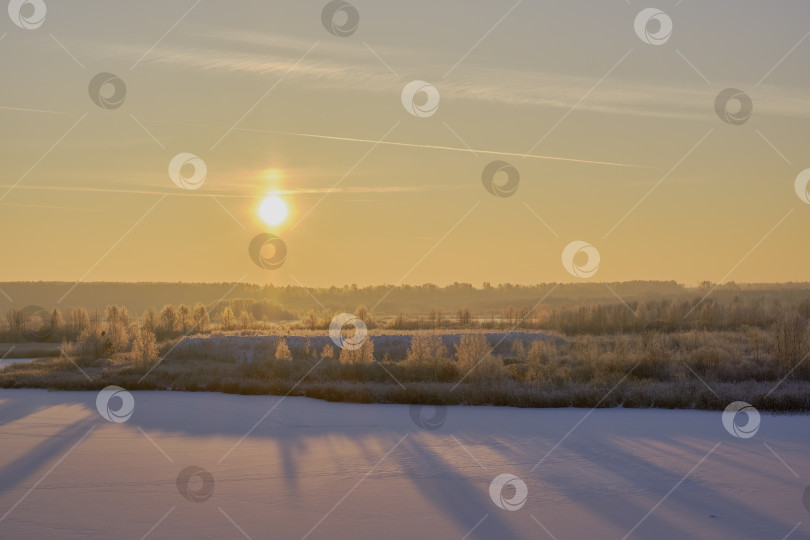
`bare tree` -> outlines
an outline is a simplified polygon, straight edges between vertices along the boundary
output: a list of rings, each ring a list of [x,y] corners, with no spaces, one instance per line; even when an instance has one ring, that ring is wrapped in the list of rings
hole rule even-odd
[[[356,316],[363,321],[366,326],[370,329],[376,327],[373,317],[371,313],[365,305],[360,305],[355,311]]]
[[[785,369],[791,369],[799,362],[803,359],[808,352],[808,328],[807,321],[798,313],[786,314],[779,318],[774,326],[773,330],[775,341],[775,347],[774,354],[779,365]]]
[[[132,357],[134,362],[141,365],[147,365],[153,363],[158,357],[158,350],[155,335],[151,330],[142,327],[136,329],[132,347]]]
[[[106,308],[107,321],[105,334],[105,339],[110,349],[109,354],[125,351],[128,347],[129,343],[129,335],[126,321],[130,318],[117,306],[111,305]]]
[[[159,329],[167,335],[173,335],[177,328],[177,313],[173,305],[168,304],[161,309],[159,318],[160,322]]]
[[[193,309],[192,316],[193,322],[198,332],[203,333],[209,332],[210,328],[210,317],[206,307],[201,303],[196,303]]]
[[[220,316],[220,323],[223,330],[229,330],[235,327],[235,322],[236,322],[234,314],[230,307],[226,307],[222,312]]]
[[[61,311],[57,308],[55,308],[51,311],[50,318],[50,328],[53,336],[60,337],[64,332],[64,322]]]
[[[251,312],[247,311],[248,310],[244,310],[240,312],[238,319],[238,326],[243,329],[247,329],[251,328],[254,322],[254,318]]]
[[[74,308],[69,310],[68,315],[68,325],[72,334],[76,336],[80,335],[82,331],[90,325],[90,316],[86,309],[82,308]]]
[[[141,328],[153,333],[153,334],[157,332],[159,328],[159,317],[155,309],[150,306],[143,314],[141,318]]]
[[[306,327],[311,330],[315,330],[318,326],[318,316],[314,310],[310,309],[304,317],[303,322]]]
[[[6,320],[8,328],[11,334],[19,335],[24,331],[26,316],[19,310],[12,308],[6,312]]]
[[[187,305],[183,304],[177,308],[177,319],[176,324],[179,331],[184,334],[188,333],[194,326],[191,309]]]

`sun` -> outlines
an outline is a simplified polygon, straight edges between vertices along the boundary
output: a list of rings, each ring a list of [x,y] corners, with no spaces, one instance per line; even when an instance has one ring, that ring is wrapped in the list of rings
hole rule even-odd
[[[279,197],[275,195],[270,195],[263,200],[259,208],[259,215],[263,221],[269,225],[277,225],[283,222],[287,216],[288,212],[286,203]]]

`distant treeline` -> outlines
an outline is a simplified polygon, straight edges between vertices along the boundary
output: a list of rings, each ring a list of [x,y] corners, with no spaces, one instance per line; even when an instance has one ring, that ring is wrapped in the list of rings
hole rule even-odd
[[[449,313],[434,309],[424,316],[411,317],[400,315],[384,323],[372,318],[362,306],[355,312],[371,327],[381,326],[399,330],[476,328],[495,330],[528,329],[556,331],[568,335],[603,335],[629,333],[685,331],[695,329],[711,331],[738,330],[744,328],[768,328],[785,316],[798,315],[805,320],[810,320],[810,291],[804,291],[783,299],[777,296],[755,292],[739,292],[733,296],[721,295],[717,298],[696,296],[690,299],[674,300],[669,299],[634,301],[615,300],[611,303],[593,303],[582,305],[551,305],[541,304],[532,308],[516,308],[510,305],[498,311],[478,313],[465,308]],[[314,328],[325,327],[323,320],[318,327],[311,324],[317,318],[311,313],[301,321],[305,327]]]
[[[771,292],[738,290],[732,295],[718,293],[682,299],[659,299],[628,301],[617,299],[610,303],[601,303],[550,305],[544,302],[527,308],[509,306],[481,313],[465,307],[451,312],[432,307],[426,314],[413,315],[377,316],[363,305],[345,310],[356,315],[367,327],[400,331],[431,330],[487,330],[506,331],[535,330],[552,331],[567,335],[601,335],[681,332],[691,330],[714,331],[736,331],[750,328],[767,329],[786,317],[798,317],[803,324],[810,320],[810,291],[796,291],[787,297]],[[110,305],[102,311],[71,307],[63,313],[59,308],[38,310],[10,308],[0,322],[0,342],[75,341],[88,329],[100,332],[105,329],[115,334],[133,336],[132,325],[147,331],[159,340],[194,334],[240,331],[263,334],[287,335],[298,330],[326,332],[338,310],[314,309],[296,314],[273,301],[249,299],[227,299],[208,305],[202,303],[173,305],[168,303],[158,310],[151,306],[139,314],[131,314],[126,306]],[[112,322],[121,323],[121,331],[114,331]]]
[[[287,317],[267,314],[269,318],[291,319],[301,317],[311,309],[332,312],[352,312],[359,306],[367,306],[376,318],[402,316],[409,319],[426,316],[432,310],[437,310],[449,316],[467,308],[477,319],[500,317],[501,312],[509,308],[519,311],[531,309],[544,297],[542,305],[551,309],[598,304],[620,304],[617,296],[634,308],[640,303],[668,300],[675,302],[694,301],[712,290],[711,298],[723,304],[730,303],[737,295],[745,299],[761,298],[763,303],[776,302],[787,305],[810,294],[810,283],[762,284],[724,284],[713,290],[714,285],[707,282],[697,287],[687,287],[672,281],[631,281],[618,283],[593,283],[518,285],[508,284],[475,286],[465,283],[456,283],[441,287],[433,284],[392,286],[384,285],[361,287],[356,285],[322,288],[224,283],[82,283],[76,286],[68,282],[14,282],[0,283],[0,309],[17,308],[34,305],[50,309],[57,307],[65,313],[71,308],[84,308],[90,312],[105,310],[108,305],[124,306],[132,314],[141,314],[150,306],[202,304],[211,308],[222,298],[273,303],[292,316]]]
[[[294,319],[295,315],[273,302],[248,299],[232,299],[219,302],[209,307],[199,302],[192,305],[181,304],[177,306],[168,303],[159,310],[150,306],[141,314],[131,315],[126,306],[110,304],[103,310],[88,310],[84,308],[69,308],[64,313],[58,308],[36,310],[9,308],[0,324],[0,342],[46,342],[75,341],[89,331],[118,338],[114,348],[120,350],[133,336],[133,326],[147,331],[158,339],[168,339],[192,333],[207,333],[214,329],[222,331],[239,330],[269,331],[275,322]]]

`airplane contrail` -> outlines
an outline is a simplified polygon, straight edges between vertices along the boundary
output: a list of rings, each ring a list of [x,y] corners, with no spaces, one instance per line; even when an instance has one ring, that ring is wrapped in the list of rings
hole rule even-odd
[[[6,110],[26,112],[32,112],[52,114],[73,116],[75,113],[48,110],[28,108],[13,107],[5,106],[0,106],[0,110]]]
[[[350,142],[358,142],[388,146],[441,150],[480,154],[558,161],[587,164],[632,168],[654,169],[656,167],[624,163],[555,156],[541,155],[479,149],[410,143],[393,141],[379,141],[370,139],[335,136],[249,128],[233,128],[232,131],[238,131],[292,136]],[[54,111],[8,107],[0,106],[0,109],[36,112],[69,115],[70,113]],[[161,121],[149,121],[155,123],[196,126],[195,127],[215,128],[218,126],[183,122]]]
[[[655,168],[648,166],[623,163],[552,156],[488,150],[410,143],[391,141],[379,141],[367,139],[322,135],[246,128],[240,128],[236,130],[243,131],[294,136],[353,142],[360,142],[392,146],[454,151],[477,154],[483,154],[560,161],[633,168]]]
[[[593,160],[556,156],[541,155],[467,148],[436,145],[431,145],[391,141],[381,141],[370,139],[293,132],[252,128],[239,128],[232,130],[237,131],[283,135],[342,141],[405,147],[431,149],[452,151],[476,154],[482,154],[569,162],[578,163],[644,169],[655,169],[656,167],[642,165],[605,161]],[[197,123],[156,120],[150,120],[146,122],[161,124],[178,125],[216,129],[223,129],[218,126]]]
[[[106,211],[102,209],[61,206],[47,205],[33,204],[11,203],[0,203],[0,206],[17,207],[31,208],[48,209],[53,209],[66,210],[77,211],[100,212]]]

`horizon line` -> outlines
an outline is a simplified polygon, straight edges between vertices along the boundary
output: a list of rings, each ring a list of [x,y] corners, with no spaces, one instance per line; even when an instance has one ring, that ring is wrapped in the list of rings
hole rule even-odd
[[[749,282],[731,281],[719,284],[710,280],[704,280],[695,284],[690,284],[673,279],[635,279],[622,281],[556,281],[525,283],[502,282],[496,283],[485,281],[478,285],[468,282],[457,282],[442,284],[427,282],[419,284],[404,284],[396,285],[389,283],[379,283],[363,285],[348,283],[340,285],[314,285],[306,286],[294,284],[285,285],[254,283],[243,281],[121,281],[112,280],[84,281],[78,285],[105,285],[109,284],[122,285],[236,285],[263,287],[314,289],[345,288],[354,286],[360,289],[376,287],[417,288],[428,286],[433,286],[439,288],[447,288],[456,285],[468,285],[475,289],[484,290],[483,283],[489,283],[491,288],[497,288],[501,286],[529,287],[571,285],[637,284],[673,284],[686,288],[700,288],[701,284],[706,282],[719,287],[734,285],[738,286],[789,285],[805,285],[810,287],[810,281],[753,281]],[[11,281],[0,281],[0,285],[39,284],[74,284],[76,280],[15,280]]]

